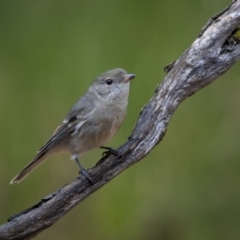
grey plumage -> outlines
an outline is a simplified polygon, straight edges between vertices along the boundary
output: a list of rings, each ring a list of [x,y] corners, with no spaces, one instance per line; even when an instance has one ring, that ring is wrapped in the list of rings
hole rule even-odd
[[[73,106],[58,128],[55,131],[53,135],[42,148],[38,151],[36,157],[9,183],[18,183],[22,180],[34,169],[51,155],[61,152],[69,152],[77,162],[85,176],[92,180],[80,164],[76,156],[84,153],[92,149],[100,147],[116,133],[120,127],[125,117],[127,108],[129,91],[129,81],[136,76],[133,74],[127,74],[125,70],[117,68],[106,72],[97,77],[90,86],[88,90]]]

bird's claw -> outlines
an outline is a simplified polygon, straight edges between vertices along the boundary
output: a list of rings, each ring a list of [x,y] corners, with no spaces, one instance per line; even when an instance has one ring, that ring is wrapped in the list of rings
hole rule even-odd
[[[107,151],[105,151],[102,153],[102,157],[105,157],[111,154],[112,154],[118,157],[123,159],[124,160],[125,158],[122,152],[112,148],[108,147],[102,147],[100,148],[107,149]]]
[[[88,172],[84,169],[83,169],[79,171],[79,175],[81,175],[81,174],[85,176],[91,183],[94,183],[93,179],[91,178]]]

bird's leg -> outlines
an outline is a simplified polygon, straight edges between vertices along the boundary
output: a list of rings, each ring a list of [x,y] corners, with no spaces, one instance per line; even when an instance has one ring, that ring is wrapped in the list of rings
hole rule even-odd
[[[106,155],[112,154],[123,159],[124,160],[125,158],[122,152],[119,151],[115,149],[108,147],[102,146],[99,148],[105,149],[108,151],[104,151],[102,154],[103,157],[108,156]]]
[[[81,174],[82,173],[92,184],[93,182],[93,181],[89,174],[88,173],[81,164],[79,160],[77,155],[72,155],[72,159],[75,160],[78,165],[80,169],[79,174]]]

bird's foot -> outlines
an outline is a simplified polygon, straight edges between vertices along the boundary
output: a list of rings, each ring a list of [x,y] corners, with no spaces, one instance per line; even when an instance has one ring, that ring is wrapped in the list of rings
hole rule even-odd
[[[122,152],[119,151],[115,149],[108,147],[102,146],[99,148],[105,149],[108,151],[104,151],[102,154],[102,156],[103,158],[108,156],[108,155],[112,154],[122,159],[123,160],[125,160],[125,158]]]
[[[78,165],[80,169],[79,174],[79,175],[82,174],[92,183],[93,183],[93,181],[89,174],[84,168],[81,164],[79,160],[77,155],[75,154],[73,154],[72,157],[72,159],[74,159]]]
[[[92,178],[91,178],[89,174],[85,169],[81,169],[79,172],[79,175],[83,174],[93,185],[94,182]]]

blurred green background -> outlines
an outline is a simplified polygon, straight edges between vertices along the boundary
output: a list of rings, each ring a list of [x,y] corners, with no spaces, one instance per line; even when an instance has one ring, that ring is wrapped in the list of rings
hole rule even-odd
[[[7,185],[13,176],[27,164],[50,136],[72,105],[86,90],[93,79],[102,72],[120,66],[138,77],[132,81],[129,102],[128,114],[120,132],[107,144],[116,148],[126,141],[134,126],[143,105],[147,103],[153,94],[156,87],[164,77],[163,67],[180,56],[196,38],[200,30],[210,17],[222,10],[230,1],[225,0],[211,1],[207,0],[139,1],[135,0],[77,1],[48,0],[34,1],[0,1],[0,172],[0,223],[3,224],[9,216],[31,206],[45,196],[75,179],[78,173],[77,165],[66,156],[56,156],[48,160],[19,185]],[[35,238],[39,240],[47,239],[70,240],[112,239],[141,240],[147,239],[184,240],[240,239],[240,163],[239,159],[240,153],[240,98],[239,63],[238,63],[214,83],[184,101],[173,116],[164,139],[144,160],[130,168],[75,208],[54,225]],[[94,166],[101,156],[101,150],[96,150],[82,156],[82,163],[87,168]]]

